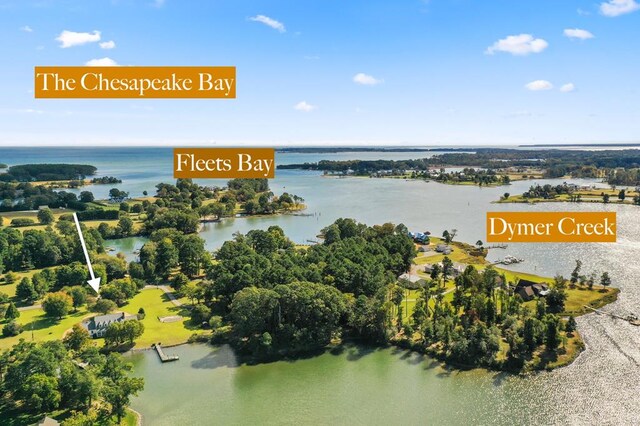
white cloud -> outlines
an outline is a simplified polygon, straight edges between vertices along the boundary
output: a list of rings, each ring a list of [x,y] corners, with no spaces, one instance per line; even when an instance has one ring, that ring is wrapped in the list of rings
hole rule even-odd
[[[104,57],[104,58],[88,60],[85,64],[87,66],[118,66],[117,62],[112,59],[108,57]]]
[[[365,85],[376,85],[382,83],[383,81],[372,76],[364,73],[358,73],[353,77],[353,81],[358,84]]]
[[[155,7],[160,8],[164,6],[165,2],[165,0],[154,0],[153,4],[151,4]]]
[[[317,109],[317,107],[308,103],[305,101],[301,101],[294,106],[294,109],[298,111],[309,112],[313,111],[313,110]]]
[[[527,55],[531,53],[540,53],[548,47],[548,43],[543,39],[540,38],[536,39],[530,34],[522,34],[518,35],[511,35],[497,41],[484,52],[491,55],[497,52],[506,52],[515,55]]]
[[[20,28],[21,31],[30,33],[34,31],[33,30],[30,26],[26,25],[21,27]]]
[[[534,91],[538,91],[549,90],[553,88],[553,84],[548,81],[544,80],[537,80],[526,84],[525,87],[529,90]]]
[[[574,84],[572,83],[568,83],[566,84],[565,84],[560,87],[560,91],[564,93],[573,92],[576,88]]]
[[[99,44],[100,48],[105,49],[112,49],[116,47],[116,46],[115,42],[111,40],[111,41],[100,42]]]
[[[45,112],[42,110],[32,109],[28,108],[30,109],[20,109],[16,111],[20,113],[33,114],[42,114]]]
[[[100,31],[93,31],[92,33],[84,32],[76,32],[65,30],[55,39],[61,43],[60,48],[67,48],[82,45],[89,43],[98,42],[101,37]]]
[[[604,15],[610,17],[615,17],[621,15],[630,13],[640,9],[640,4],[635,0],[610,0],[600,4],[600,12]]]
[[[591,39],[595,37],[592,33],[586,30],[576,28],[574,29],[565,29],[564,31],[564,35],[569,38],[572,39],[578,39],[582,40]]]
[[[284,24],[276,20],[264,15],[258,15],[249,18],[249,20],[262,23],[282,33],[286,32]]]

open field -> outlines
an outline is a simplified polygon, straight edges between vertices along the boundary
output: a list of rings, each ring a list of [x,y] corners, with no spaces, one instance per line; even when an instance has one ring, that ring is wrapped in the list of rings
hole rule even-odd
[[[186,343],[190,336],[198,331],[204,332],[198,328],[192,326],[189,322],[188,311],[185,306],[175,306],[161,289],[153,288],[148,288],[143,290],[126,304],[121,310],[131,314],[136,314],[140,308],[144,308],[145,313],[145,317],[142,321],[145,327],[144,333],[136,342],[135,348],[144,348],[149,347],[154,343],[161,343],[164,345],[173,345],[182,343]],[[165,323],[160,322],[158,317],[170,316],[179,314],[185,318],[181,321],[177,322]]]
[[[153,288],[148,288],[143,290],[133,298],[124,306],[120,310],[133,315],[137,314],[140,308],[144,308],[146,316],[142,321],[145,327],[145,332],[136,342],[135,348],[142,348],[149,347],[153,343],[161,342],[165,345],[173,345],[187,342],[190,336],[196,332],[205,333],[197,327],[193,327],[189,322],[188,308],[184,306],[175,306],[168,297],[161,289]],[[24,327],[23,333],[14,337],[0,338],[0,349],[6,349],[14,345],[22,338],[31,341],[33,332],[33,340],[37,342],[42,341],[61,339],[65,331],[69,329],[75,324],[80,322],[85,318],[98,315],[90,312],[84,307],[59,321],[46,317],[44,311],[40,308],[23,311],[17,321]],[[160,322],[158,318],[173,315],[182,315],[185,319],[179,322],[165,323]],[[180,300],[185,304],[185,300]]]
[[[38,342],[61,339],[65,331],[69,329],[75,324],[81,321],[86,317],[91,316],[84,306],[76,312],[71,314],[59,321],[46,316],[43,310],[40,308],[21,312],[17,322],[23,326],[24,330],[20,335],[11,337],[0,337],[0,349],[7,349],[17,343],[21,339]]]

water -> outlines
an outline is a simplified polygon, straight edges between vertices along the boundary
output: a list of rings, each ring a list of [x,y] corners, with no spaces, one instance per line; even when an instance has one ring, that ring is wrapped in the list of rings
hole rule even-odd
[[[182,358],[176,363],[161,365],[152,352],[134,355],[135,372],[146,378],[146,389],[132,405],[145,416],[147,424],[252,424],[261,423],[306,424],[456,423],[501,424],[580,424],[597,422],[607,424],[637,424],[640,413],[640,330],[627,323],[604,316],[590,315],[578,318],[578,327],[588,348],[571,366],[523,379],[484,371],[460,372],[442,370],[427,359],[392,349],[368,351],[351,350],[292,362],[280,362],[254,366],[239,366],[227,347],[215,348],[205,345],[192,345],[171,349]],[[288,216],[230,219],[207,225],[201,234],[211,251],[235,233],[279,224],[296,243],[314,239],[319,230],[339,217],[351,217],[369,224],[388,222],[405,223],[411,230],[429,230],[438,235],[445,229],[458,228],[458,240],[472,242],[485,239],[485,212],[492,210],[586,211],[615,210],[618,215],[618,243],[602,244],[510,244],[508,250],[493,250],[490,260],[509,254],[526,259],[525,263],[510,267],[549,276],[571,273],[575,259],[582,259],[584,272],[608,270],[615,286],[622,289],[618,303],[605,308],[619,313],[640,312],[640,291],[636,285],[640,270],[640,226],[637,207],[596,204],[492,204],[503,192],[522,193],[532,182],[516,182],[509,187],[482,188],[400,180],[356,178],[325,178],[315,171],[279,171],[271,184],[275,193],[286,190],[306,198],[310,217]],[[96,164],[100,175],[114,175],[125,180],[120,187],[136,196],[146,189],[151,193],[157,181],[171,181],[171,151],[166,149],[67,149],[59,151],[48,149],[0,149],[0,163],[14,163],[63,161]],[[316,161],[327,157],[362,158],[364,153],[336,154],[286,154],[277,158],[281,162]],[[131,238],[108,243],[132,258],[145,239]],[[366,153],[374,158],[412,158],[424,156],[416,153]],[[562,183],[554,179],[537,183]],[[94,188],[106,192],[111,186]],[[573,181],[580,184],[593,181]]]

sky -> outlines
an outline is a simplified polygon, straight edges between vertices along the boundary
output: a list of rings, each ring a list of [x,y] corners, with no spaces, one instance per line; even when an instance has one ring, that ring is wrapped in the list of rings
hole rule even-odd
[[[0,0],[0,52],[3,58],[0,75],[0,146],[54,145],[269,145],[495,145],[640,142],[640,0],[549,0],[527,1],[499,0],[261,0],[94,0],[88,1]],[[33,66],[90,65],[237,66],[237,99],[175,99],[91,99],[87,100],[33,99]]]

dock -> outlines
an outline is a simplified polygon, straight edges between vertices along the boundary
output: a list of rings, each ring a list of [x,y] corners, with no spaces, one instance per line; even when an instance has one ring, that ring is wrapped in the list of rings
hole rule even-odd
[[[179,357],[176,355],[172,355],[170,356],[165,354],[162,348],[160,343],[156,344],[153,345],[153,346],[157,353],[162,363],[168,362],[175,361],[179,360]]]
[[[587,305],[584,305],[584,307],[598,314],[607,315],[614,318],[619,319],[626,321],[635,326],[640,326],[640,320],[634,315],[629,315],[625,317],[616,314],[603,311],[592,307]]]
[[[483,247],[485,248],[488,249],[507,249],[508,247],[508,245],[506,244],[495,244],[487,246]]]

